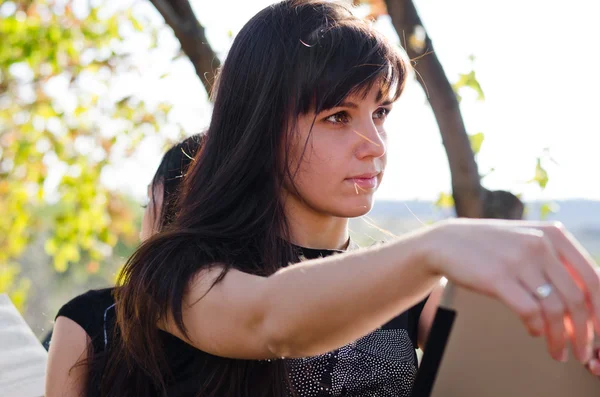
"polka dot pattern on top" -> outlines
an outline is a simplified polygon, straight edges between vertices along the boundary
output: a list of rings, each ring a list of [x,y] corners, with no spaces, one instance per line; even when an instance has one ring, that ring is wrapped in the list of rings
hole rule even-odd
[[[307,397],[341,396],[350,397],[409,397],[417,370],[414,345],[405,329],[379,329],[348,345],[327,354],[313,357],[288,360],[290,367],[290,378],[298,396]]]

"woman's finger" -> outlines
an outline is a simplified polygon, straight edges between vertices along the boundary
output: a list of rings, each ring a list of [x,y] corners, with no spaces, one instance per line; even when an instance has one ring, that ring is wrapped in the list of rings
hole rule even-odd
[[[600,359],[596,358],[595,358],[591,360],[590,361],[587,366],[588,370],[594,375],[600,377]]]
[[[556,251],[558,255],[584,293],[585,298],[592,311],[594,324],[596,328],[596,332],[600,335],[600,275],[595,267],[596,265],[584,248],[565,230],[560,226],[549,226],[541,228],[545,234],[551,241],[553,247]]]
[[[523,286],[538,302],[540,306],[545,325],[545,335],[549,353],[555,359],[561,361],[566,361],[568,357],[567,344],[567,334],[565,326],[565,305],[559,293],[553,289],[552,285],[542,272],[542,269],[535,265],[529,265],[524,268],[520,276],[520,281]]]
[[[558,262],[555,257],[552,261],[548,260],[549,264],[546,268],[546,275],[551,284],[555,287],[556,293],[560,296],[566,307],[569,318],[569,323],[571,330],[570,336],[576,357],[581,363],[587,363],[592,357],[592,345],[594,336],[592,324],[593,317],[584,292],[575,281],[570,273],[562,263]]]
[[[519,282],[514,280],[507,280],[505,281],[498,281],[495,286],[498,299],[504,303],[514,312],[518,314],[525,325],[529,333],[533,336],[542,336],[545,332],[545,324],[543,319],[541,306]]]
[[[560,299],[569,318],[567,324],[569,332],[567,334],[571,340],[576,358],[583,363],[587,363],[592,357],[593,328],[591,328],[593,317],[588,305],[584,291],[567,267],[562,263],[549,238],[544,240],[545,248],[537,255],[544,267],[544,273],[541,277],[545,278],[550,288],[550,296],[545,301],[552,306],[552,300]],[[535,282],[540,282],[539,274],[531,274],[525,273],[529,279],[528,286],[534,290],[542,285],[535,286]],[[523,270],[530,273],[535,271],[530,267]],[[541,306],[546,309],[543,301]]]

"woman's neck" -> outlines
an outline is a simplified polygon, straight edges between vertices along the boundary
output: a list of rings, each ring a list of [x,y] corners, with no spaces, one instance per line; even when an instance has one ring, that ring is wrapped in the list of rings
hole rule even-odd
[[[320,249],[329,249],[344,250],[347,248],[349,240],[348,225],[348,219],[337,217],[327,214],[319,213],[295,200],[289,200],[286,204],[286,217],[288,222],[291,242],[296,245],[307,248]]]

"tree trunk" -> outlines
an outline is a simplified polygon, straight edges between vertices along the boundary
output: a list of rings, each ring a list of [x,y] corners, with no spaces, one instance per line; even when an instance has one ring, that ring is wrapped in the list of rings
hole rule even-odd
[[[210,98],[212,89],[217,72],[220,65],[220,61],[208,42],[205,35],[204,30],[195,15],[188,0],[149,0],[163,17],[166,23],[170,26],[181,45],[182,50],[188,57],[194,66],[196,72],[204,86]]]
[[[519,199],[511,193],[502,191],[489,191],[481,186],[479,172],[462,117],[456,96],[440,62],[435,53],[432,42],[425,30],[412,0],[385,0],[387,11],[408,55],[413,62],[417,77],[427,96],[438,124],[448,159],[451,173],[452,191],[457,216],[475,218],[496,218],[519,219],[523,217],[523,205]]]

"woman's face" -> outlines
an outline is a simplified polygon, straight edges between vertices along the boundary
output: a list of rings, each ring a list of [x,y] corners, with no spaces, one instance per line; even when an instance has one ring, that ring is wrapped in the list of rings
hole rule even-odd
[[[157,230],[157,225],[159,224],[159,220],[162,214],[161,213],[164,189],[162,183],[158,183],[155,187],[151,184],[147,188],[148,204],[145,208],[142,220],[142,225],[140,233],[140,240],[143,241],[152,236]]]
[[[372,208],[374,194],[381,182],[386,163],[386,137],[383,124],[391,108],[390,101],[376,101],[378,89],[375,84],[365,97],[361,95],[351,95],[337,107],[318,114],[310,113],[299,116],[290,154],[290,169],[292,173],[298,169],[294,179],[298,194],[287,183],[286,190],[290,194],[287,199],[294,201],[294,205],[306,206],[313,211],[326,215],[348,218],[364,215]]]

